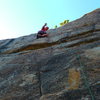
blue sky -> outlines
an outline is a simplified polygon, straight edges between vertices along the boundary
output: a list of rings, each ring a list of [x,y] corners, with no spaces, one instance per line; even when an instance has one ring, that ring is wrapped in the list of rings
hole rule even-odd
[[[54,28],[55,25],[58,25],[59,27],[59,23],[65,20],[65,19],[69,19],[71,21],[75,20],[81,17],[85,14],[89,12],[98,8],[100,8],[100,0],[0,0],[0,39],[4,39],[16,37],[32,34],[37,32],[37,31],[41,29],[42,25],[46,22],[48,23],[49,28]]]

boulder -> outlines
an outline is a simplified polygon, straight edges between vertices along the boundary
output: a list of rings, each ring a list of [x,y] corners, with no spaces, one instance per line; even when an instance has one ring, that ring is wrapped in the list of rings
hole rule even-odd
[[[36,34],[32,34],[30,35],[12,39],[0,40],[0,100],[99,100],[100,98],[100,44],[100,8],[93,11],[74,21],[68,23],[61,27],[54,29],[47,30],[49,35],[48,37],[36,39]]]

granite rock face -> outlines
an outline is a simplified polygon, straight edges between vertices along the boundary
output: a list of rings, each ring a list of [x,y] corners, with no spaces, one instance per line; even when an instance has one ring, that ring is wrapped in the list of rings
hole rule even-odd
[[[49,37],[45,38],[36,39],[36,34],[32,34],[28,36],[25,36],[14,39],[0,40],[0,100],[100,100],[100,9],[97,9],[93,11],[76,20],[56,29],[51,29],[48,31]]]

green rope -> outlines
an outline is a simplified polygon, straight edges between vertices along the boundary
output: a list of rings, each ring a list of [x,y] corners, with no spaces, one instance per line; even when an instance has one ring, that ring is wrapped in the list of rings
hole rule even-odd
[[[79,62],[80,66],[81,67],[83,71],[82,72],[85,83],[86,86],[91,96],[91,99],[94,100],[95,100],[95,98],[89,85],[86,75],[84,71],[84,66],[80,60],[81,59],[80,55],[77,55],[77,58]]]
[[[85,82],[85,84],[91,96],[91,100],[95,100],[95,98],[90,87],[85,73],[84,72],[84,67],[80,59],[81,59],[80,55],[78,54],[77,53],[77,58],[79,62],[80,66],[81,67],[83,71],[82,72]],[[59,47],[63,47],[62,44],[60,44],[61,46]]]

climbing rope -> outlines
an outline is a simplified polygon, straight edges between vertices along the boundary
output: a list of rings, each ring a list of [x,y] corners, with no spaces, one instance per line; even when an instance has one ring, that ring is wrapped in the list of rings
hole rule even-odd
[[[86,72],[84,72],[84,65],[81,61],[81,58],[79,54],[77,54],[77,57],[76,57],[79,63],[83,77],[84,78],[85,86],[86,86],[91,97],[91,100],[95,100],[95,97],[90,87],[89,83],[87,79]],[[60,44],[60,48],[64,47],[63,46],[63,43],[62,45],[61,41],[62,40],[58,41]],[[64,40],[66,40],[65,38]],[[49,39],[48,38],[48,40],[49,40]],[[51,46],[51,48],[52,48],[52,47]]]
[[[81,59],[80,55],[77,55],[77,59],[82,70],[80,71],[82,72],[85,83],[86,86],[90,95],[91,95],[91,100],[95,100],[94,94],[93,93],[90,87],[87,79],[86,74],[84,71],[84,66],[82,62],[81,63]]]

